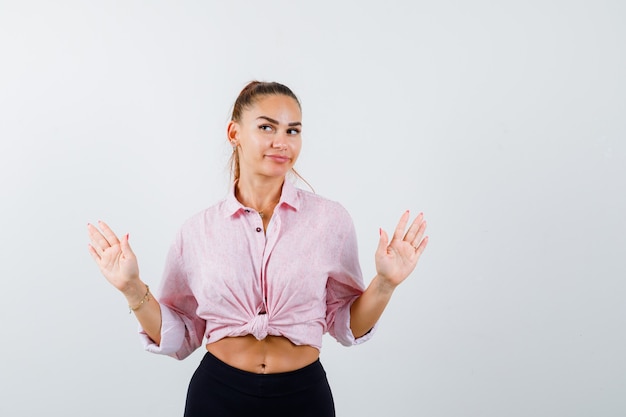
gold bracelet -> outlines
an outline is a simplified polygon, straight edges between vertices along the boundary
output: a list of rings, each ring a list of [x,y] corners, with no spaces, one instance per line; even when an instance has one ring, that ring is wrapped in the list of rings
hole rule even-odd
[[[130,315],[132,311],[135,311],[139,309],[144,303],[149,301],[150,300],[149,295],[149,287],[150,286],[146,285],[146,292],[143,298],[138,305],[134,307],[128,306],[129,308],[129,313]]]

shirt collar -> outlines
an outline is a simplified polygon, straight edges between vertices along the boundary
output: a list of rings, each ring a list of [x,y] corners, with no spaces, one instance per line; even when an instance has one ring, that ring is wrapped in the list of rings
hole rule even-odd
[[[296,187],[289,180],[285,179],[283,185],[279,202],[276,207],[279,207],[283,205],[287,205],[298,211],[300,207],[300,196]],[[230,217],[245,209],[245,206],[240,203],[235,196],[235,184],[234,182],[224,202],[224,217]]]

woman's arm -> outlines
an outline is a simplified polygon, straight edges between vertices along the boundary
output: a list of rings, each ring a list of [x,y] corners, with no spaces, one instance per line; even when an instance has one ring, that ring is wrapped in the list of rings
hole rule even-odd
[[[100,231],[96,226],[88,224],[88,232],[90,239],[88,250],[107,280],[125,296],[129,306],[134,312],[140,324],[149,337],[158,345],[160,344],[162,319],[160,305],[150,293],[147,285],[140,280],[137,260],[129,244],[127,235],[120,240],[115,234],[104,222],[99,222]]]
[[[406,279],[414,269],[428,242],[428,237],[424,237],[426,226],[422,213],[413,221],[408,230],[404,232],[409,219],[409,213],[407,210],[402,216],[395,230],[390,243],[386,232],[381,229],[379,244],[375,256],[377,273],[361,296],[352,304],[350,312],[350,327],[355,338],[359,338],[371,330],[382,314],[390,299],[396,287]]]
[[[160,305],[156,299],[151,294],[147,285],[140,281],[138,286],[123,293],[126,298],[129,306],[135,315],[142,328],[148,336],[156,345],[160,345],[162,320]]]

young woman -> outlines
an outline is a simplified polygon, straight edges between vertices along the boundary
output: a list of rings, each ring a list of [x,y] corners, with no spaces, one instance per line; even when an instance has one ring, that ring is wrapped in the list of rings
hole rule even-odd
[[[184,359],[205,342],[207,352],[190,383],[184,416],[335,416],[333,399],[319,356],[323,333],[328,332],[347,347],[367,340],[396,288],[413,270],[429,239],[424,236],[426,224],[421,213],[409,226],[409,211],[403,214],[390,240],[382,229],[375,257],[377,273],[365,290],[358,260],[356,238],[352,220],[342,206],[312,193],[295,188],[286,177],[292,171],[301,149],[302,124],[300,103],[292,91],[283,84],[254,82],[247,85],[236,100],[226,134],[232,146],[233,186],[226,199],[189,219],[182,227],[169,253],[157,301],[140,277],[137,261],[128,243],[128,235],[119,239],[106,224],[88,225],[89,251],[107,280],[123,293],[141,325],[146,350]]]

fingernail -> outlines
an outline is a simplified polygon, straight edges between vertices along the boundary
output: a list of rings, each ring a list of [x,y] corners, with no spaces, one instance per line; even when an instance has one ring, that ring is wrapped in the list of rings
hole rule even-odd
[[[379,236],[382,236],[382,228],[379,228]]]
[[[127,242],[129,239],[129,233],[127,233],[126,238]]]

